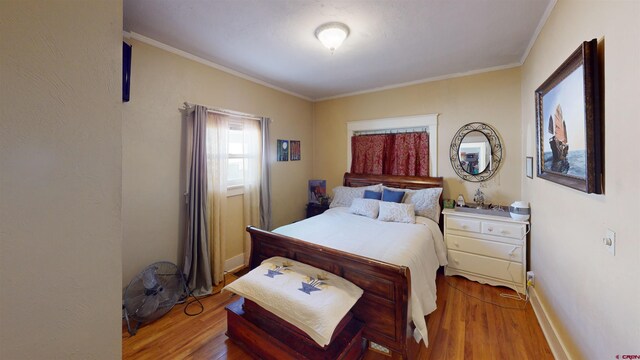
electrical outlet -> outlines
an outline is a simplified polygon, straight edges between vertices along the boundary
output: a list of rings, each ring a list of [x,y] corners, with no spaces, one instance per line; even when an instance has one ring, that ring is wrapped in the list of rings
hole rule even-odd
[[[535,279],[535,275],[534,275],[533,271],[527,271],[526,275],[527,279],[527,287],[534,286]]]
[[[616,235],[614,231],[610,229],[606,229],[605,234],[602,240],[604,245],[611,254],[615,256],[615,245]]]

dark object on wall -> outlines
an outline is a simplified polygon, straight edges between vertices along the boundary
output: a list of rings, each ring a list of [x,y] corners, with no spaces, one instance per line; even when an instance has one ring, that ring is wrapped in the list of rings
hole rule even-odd
[[[132,46],[124,42],[123,43],[123,60],[122,65],[123,63],[122,82],[122,101],[127,103],[130,99],[130,86],[131,64]]]
[[[526,159],[525,169],[527,177],[533,179],[533,157],[531,157],[527,156]]]
[[[290,140],[289,147],[290,145],[290,160],[293,161],[301,160],[301,142],[296,140]]]
[[[279,140],[281,139],[277,140],[277,161],[288,161],[289,159],[289,141],[287,140]]]
[[[536,91],[537,153],[537,176],[584,192],[602,194],[602,151],[599,70],[597,51],[597,39],[582,43],[569,57]]]

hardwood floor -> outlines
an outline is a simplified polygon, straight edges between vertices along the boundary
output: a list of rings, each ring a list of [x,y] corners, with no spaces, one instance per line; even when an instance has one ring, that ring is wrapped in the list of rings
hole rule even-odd
[[[501,293],[515,293],[505,288],[484,285],[458,277],[446,277],[439,272],[437,279],[437,310],[428,316],[429,346],[421,348],[417,359],[554,359],[530,304],[525,302],[501,297]],[[122,333],[122,359],[252,359],[249,355],[225,336],[226,320],[225,306],[238,298],[226,292],[201,299],[205,309],[201,315],[191,317],[183,314],[184,304],[179,304],[161,319],[141,327],[136,336],[129,336],[124,323]],[[387,356],[370,351],[365,354],[365,360],[389,360]],[[189,312],[198,311],[198,305],[190,305]],[[227,275],[227,282],[235,280],[234,275]]]

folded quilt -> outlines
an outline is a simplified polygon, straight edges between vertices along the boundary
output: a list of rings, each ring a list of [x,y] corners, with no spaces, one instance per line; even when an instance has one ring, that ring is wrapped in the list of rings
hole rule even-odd
[[[295,326],[301,330],[322,347],[328,345],[335,329],[343,318],[355,304],[362,295],[363,290],[347,280],[325,271],[296,261],[281,257],[273,257],[262,262],[262,264],[224,288],[256,303],[273,314]]]

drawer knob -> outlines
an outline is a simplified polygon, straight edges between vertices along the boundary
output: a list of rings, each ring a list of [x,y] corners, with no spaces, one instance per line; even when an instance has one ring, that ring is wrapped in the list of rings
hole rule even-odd
[[[457,264],[459,264],[459,261],[456,259],[454,259],[454,262]]]
[[[488,231],[492,232],[494,230],[492,229],[494,228],[490,227],[489,226]]]
[[[458,241],[454,241],[454,246],[459,247],[459,245]]]
[[[502,229],[501,234],[509,234],[509,231],[505,230],[503,230]]]
[[[468,228],[467,225],[462,225],[462,229],[467,229]]]

